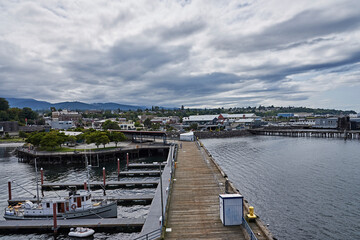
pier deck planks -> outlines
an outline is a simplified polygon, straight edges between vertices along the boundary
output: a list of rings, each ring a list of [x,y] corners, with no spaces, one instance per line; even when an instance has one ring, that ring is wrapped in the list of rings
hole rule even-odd
[[[194,142],[182,142],[182,149],[179,149],[177,168],[175,172],[175,180],[171,196],[167,228],[171,228],[172,232],[166,232],[165,239],[246,239],[241,226],[224,226],[220,220],[219,207],[219,194],[224,192],[223,188],[225,183],[224,179],[220,173],[215,167],[212,162],[208,160],[206,155],[199,150]]]

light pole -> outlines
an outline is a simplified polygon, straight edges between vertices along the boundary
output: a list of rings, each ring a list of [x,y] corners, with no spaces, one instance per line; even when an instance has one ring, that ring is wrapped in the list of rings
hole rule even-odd
[[[163,209],[164,211],[163,202],[163,192],[162,181],[161,162],[159,163],[160,177],[160,182],[161,198],[161,214],[162,220],[161,225],[163,228],[164,219],[165,221],[164,217],[164,214]]]

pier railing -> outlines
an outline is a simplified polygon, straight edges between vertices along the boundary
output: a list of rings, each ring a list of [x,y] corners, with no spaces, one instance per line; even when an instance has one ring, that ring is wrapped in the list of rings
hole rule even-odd
[[[157,239],[161,237],[162,229],[160,228],[158,229],[157,229],[153,231],[141,236],[134,239],[135,240],[152,240]]]
[[[254,233],[247,222],[243,216],[242,221],[243,223],[242,224],[243,226],[246,230],[250,238],[250,240],[258,240]]]

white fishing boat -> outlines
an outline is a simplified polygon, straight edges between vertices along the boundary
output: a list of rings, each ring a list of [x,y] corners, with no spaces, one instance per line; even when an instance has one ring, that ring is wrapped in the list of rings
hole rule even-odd
[[[93,203],[91,197],[91,193],[89,181],[89,166],[86,160],[88,190],[83,190],[71,191],[68,197],[46,198],[39,199],[39,193],[37,175],[37,171],[36,158],[35,160],[37,190],[37,204],[30,201],[26,201],[23,203],[19,203],[15,206],[8,206],[5,210],[4,218],[7,220],[25,220],[52,219],[54,215],[54,203],[55,205],[55,212],[58,219],[90,218],[117,218],[117,201],[109,201],[105,200]]]
[[[49,219],[53,218],[54,211],[53,207],[55,202],[56,214],[58,219],[90,218],[117,218],[117,202],[102,201],[93,203],[91,199],[91,192],[86,190],[76,190],[78,191],[70,192],[69,197],[49,198],[44,198],[38,203],[34,203],[30,201],[14,206],[8,206],[5,210],[4,218],[7,220],[22,220]]]
[[[79,237],[79,238],[92,236],[95,232],[93,229],[89,228],[78,227],[76,228],[71,228],[69,233],[68,236],[73,237]]]

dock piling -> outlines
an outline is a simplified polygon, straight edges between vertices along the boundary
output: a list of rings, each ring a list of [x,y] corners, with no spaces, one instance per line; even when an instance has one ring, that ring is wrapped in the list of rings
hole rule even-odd
[[[12,198],[11,191],[11,181],[8,181],[8,190],[9,200],[13,199]]]
[[[118,157],[117,159],[117,166],[118,178],[118,182],[120,177],[120,175],[119,177],[120,173],[120,161]]]
[[[126,154],[127,158],[127,170],[129,167],[129,153]]]
[[[41,175],[41,185],[45,184],[44,183],[44,177],[43,172],[43,168],[40,169]]]
[[[105,190],[106,186],[106,180],[105,167],[103,167],[103,183],[104,187],[103,192],[104,190],[104,197],[106,194]]]
[[[53,203],[53,226],[54,234],[57,234],[57,228],[58,230],[57,225],[57,220],[56,207],[56,203]]]
[[[87,183],[88,182],[84,181],[84,190],[87,190]]]

